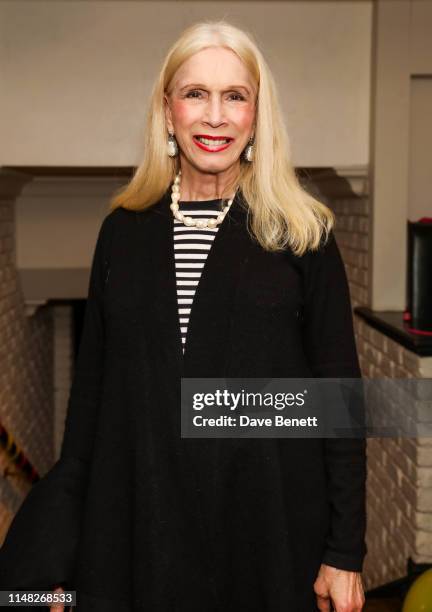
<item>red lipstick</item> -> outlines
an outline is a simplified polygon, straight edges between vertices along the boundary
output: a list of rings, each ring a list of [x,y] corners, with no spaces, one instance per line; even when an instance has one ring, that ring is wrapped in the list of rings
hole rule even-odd
[[[201,149],[207,152],[219,152],[224,150],[228,148],[234,139],[230,137],[222,136],[207,135],[203,134],[193,135],[193,139],[196,145]],[[229,142],[215,146],[201,141],[198,139],[204,139],[210,141],[217,141],[226,140]]]

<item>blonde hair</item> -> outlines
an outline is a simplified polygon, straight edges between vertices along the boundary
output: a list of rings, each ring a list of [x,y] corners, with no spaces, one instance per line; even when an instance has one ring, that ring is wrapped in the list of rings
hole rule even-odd
[[[240,170],[236,185],[241,188],[249,209],[250,230],[260,245],[267,251],[282,251],[288,246],[295,254],[301,256],[307,249],[316,250],[324,233],[326,241],[335,221],[333,212],[309,193],[301,186],[291,161],[290,145],[279,103],[275,83],[269,67],[251,36],[242,30],[224,21],[203,21],[187,28],[169,50],[153,88],[147,114],[143,158],[129,183],[114,196],[110,203],[110,210],[121,207],[133,210],[144,210],[159,201],[172,183],[179,168],[178,158],[172,158],[167,155],[167,129],[164,107],[164,96],[169,90],[176,72],[183,63],[196,53],[208,47],[223,47],[231,50],[241,59],[248,69],[257,91],[254,149],[254,159],[251,164],[241,159]]]

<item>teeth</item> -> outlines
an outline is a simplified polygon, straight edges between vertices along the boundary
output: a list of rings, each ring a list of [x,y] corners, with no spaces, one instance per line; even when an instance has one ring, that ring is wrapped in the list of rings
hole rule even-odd
[[[196,139],[207,146],[221,146],[228,143],[229,141],[228,139],[212,140],[197,136]]]

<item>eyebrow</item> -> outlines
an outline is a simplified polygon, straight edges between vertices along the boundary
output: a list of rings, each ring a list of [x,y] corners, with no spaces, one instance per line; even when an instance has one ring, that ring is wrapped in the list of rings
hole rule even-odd
[[[207,89],[207,86],[203,84],[197,83],[190,83],[192,84],[187,84],[180,88],[180,92],[182,92],[186,89],[192,88]],[[248,87],[247,87],[243,85],[230,85],[230,86],[224,89],[224,91],[229,91],[242,89],[248,93],[251,93]]]

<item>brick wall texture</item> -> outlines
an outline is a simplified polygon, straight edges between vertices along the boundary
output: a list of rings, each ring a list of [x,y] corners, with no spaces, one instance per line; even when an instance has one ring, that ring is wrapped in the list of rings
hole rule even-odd
[[[0,406],[0,421],[37,470],[41,476],[51,467],[53,458],[53,367],[52,318],[49,306],[39,307],[33,316],[27,316],[15,264],[15,246],[14,203],[12,199],[0,199]],[[31,486],[26,479],[21,477],[4,450],[0,450],[0,467],[2,474],[0,481],[0,541],[2,542],[10,521]],[[4,477],[5,468],[11,473]]]

